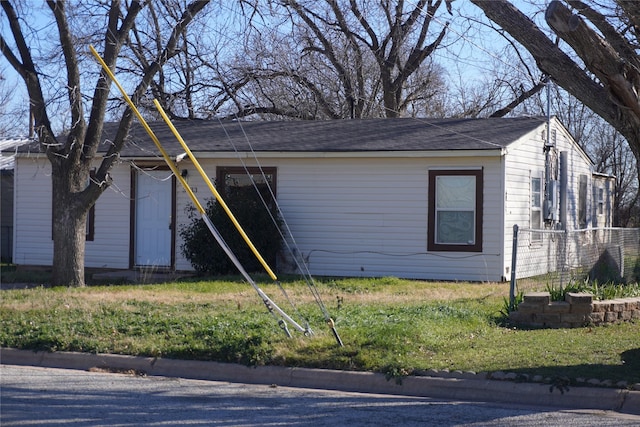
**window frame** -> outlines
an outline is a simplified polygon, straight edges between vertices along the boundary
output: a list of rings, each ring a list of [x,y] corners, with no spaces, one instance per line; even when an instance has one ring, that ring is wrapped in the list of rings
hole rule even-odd
[[[597,215],[600,216],[604,215],[604,188],[599,186],[596,188],[597,198]]]
[[[543,226],[544,222],[543,214],[544,198],[544,181],[541,175],[530,174],[530,189],[529,196],[530,194],[529,217],[529,228],[532,230],[541,230],[545,228]],[[541,243],[543,239],[542,233],[531,233],[531,243]],[[534,223],[534,212],[538,213],[538,219],[537,223]],[[534,181],[537,181],[539,190],[535,192],[534,185]],[[534,204],[535,200],[534,196],[537,194],[538,198],[538,205]]]
[[[483,235],[482,231],[483,221],[483,169],[434,169],[428,171],[428,209],[427,250],[430,251],[455,252],[482,252],[483,242]],[[475,178],[474,240],[474,244],[463,244],[437,243],[436,238],[436,225],[437,221],[436,214],[437,197],[436,190],[436,182],[438,176],[471,176]]]
[[[540,212],[540,219],[537,224],[533,224],[533,215],[531,215],[530,220],[530,229],[542,229],[542,204],[544,192],[543,193],[542,177],[532,175],[530,179],[530,208],[532,212],[536,211]],[[537,181],[539,189],[536,191],[534,187],[534,181]],[[537,205],[535,202],[535,198],[533,197],[537,194],[538,196]]]
[[[231,166],[218,166],[216,169],[216,188],[222,197],[226,197],[225,175],[230,174],[236,174],[245,175],[248,173],[252,175],[272,175],[272,180],[269,184],[275,198],[277,194],[277,167],[253,167]]]

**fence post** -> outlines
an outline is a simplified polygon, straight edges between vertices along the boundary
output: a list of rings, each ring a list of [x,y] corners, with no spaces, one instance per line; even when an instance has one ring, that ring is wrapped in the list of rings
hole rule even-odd
[[[513,236],[512,255],[511,270],[510,293],[510,307],[514,307],[515,303],[516,274],[516,261],[517,257],[518,237],[518,232],[519,228],[516,223],[513,227]]]

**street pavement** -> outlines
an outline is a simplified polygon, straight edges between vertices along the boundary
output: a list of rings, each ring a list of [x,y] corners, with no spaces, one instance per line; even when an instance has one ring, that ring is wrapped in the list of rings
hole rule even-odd
[[[111,373],[95,368],[91,371],[1,364],[0,369],[0,426],[161,426],[184,425],[239,426],[324,426],[331,427],[402,426],[640,426],[640,416],[600,410],[577,410],[488,402],[470,402],[453,399],[436,399],[425,397],[298,388],[265,384],[249,384],[159,376],[142,376],[133,371],[126,373]]]

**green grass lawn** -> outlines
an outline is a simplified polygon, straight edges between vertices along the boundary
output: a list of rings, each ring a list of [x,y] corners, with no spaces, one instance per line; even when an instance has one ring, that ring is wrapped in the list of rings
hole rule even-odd
[[[241,363],[374,371],[394,376],[410,375],[430,368],[481,372],[506,371],[547,377],[592,378],[640,383],[640,322],[574,329],[536,330],[517,329],[503,324],[501,314],[509,284],[440,283],[383,278],[378,279],[342,279],[317,281],[318,289],[345,346],[339,347],[305,283],[294,280],[282,282],[288,296],[296,305],[290,306],[276,285],[267,282],[260,285],[280,306],[298,319],[307,319],[315,334],[308,337],[291,329],[292,339],[286,336],[250,286],[238,280],[197,280],[151,285],[92,286],[84,288],[44,288],[4,290],[0,293],[0,346],[38,350],[95,352]]]

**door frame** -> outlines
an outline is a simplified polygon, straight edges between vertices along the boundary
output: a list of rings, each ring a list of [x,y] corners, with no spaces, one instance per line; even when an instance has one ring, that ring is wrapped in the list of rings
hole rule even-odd
[[[165,164],[160,164],[156,162],[140,161],[132,165],[130,169],[130,225],[129,248],[129,269],[135,269],[139,267],[136,263],[136,248],[135,244],[136,238],[136,211],[137,189],[137,177],[139,173],[138,169],[142,168],[166,171],[170,171],[170,168]],[[171,214],[171,222],[170,265],[161,267],[161,269],[167,269],[171,271],[175,271],[176,255],[176,179],[173,175],[171,181]]]

